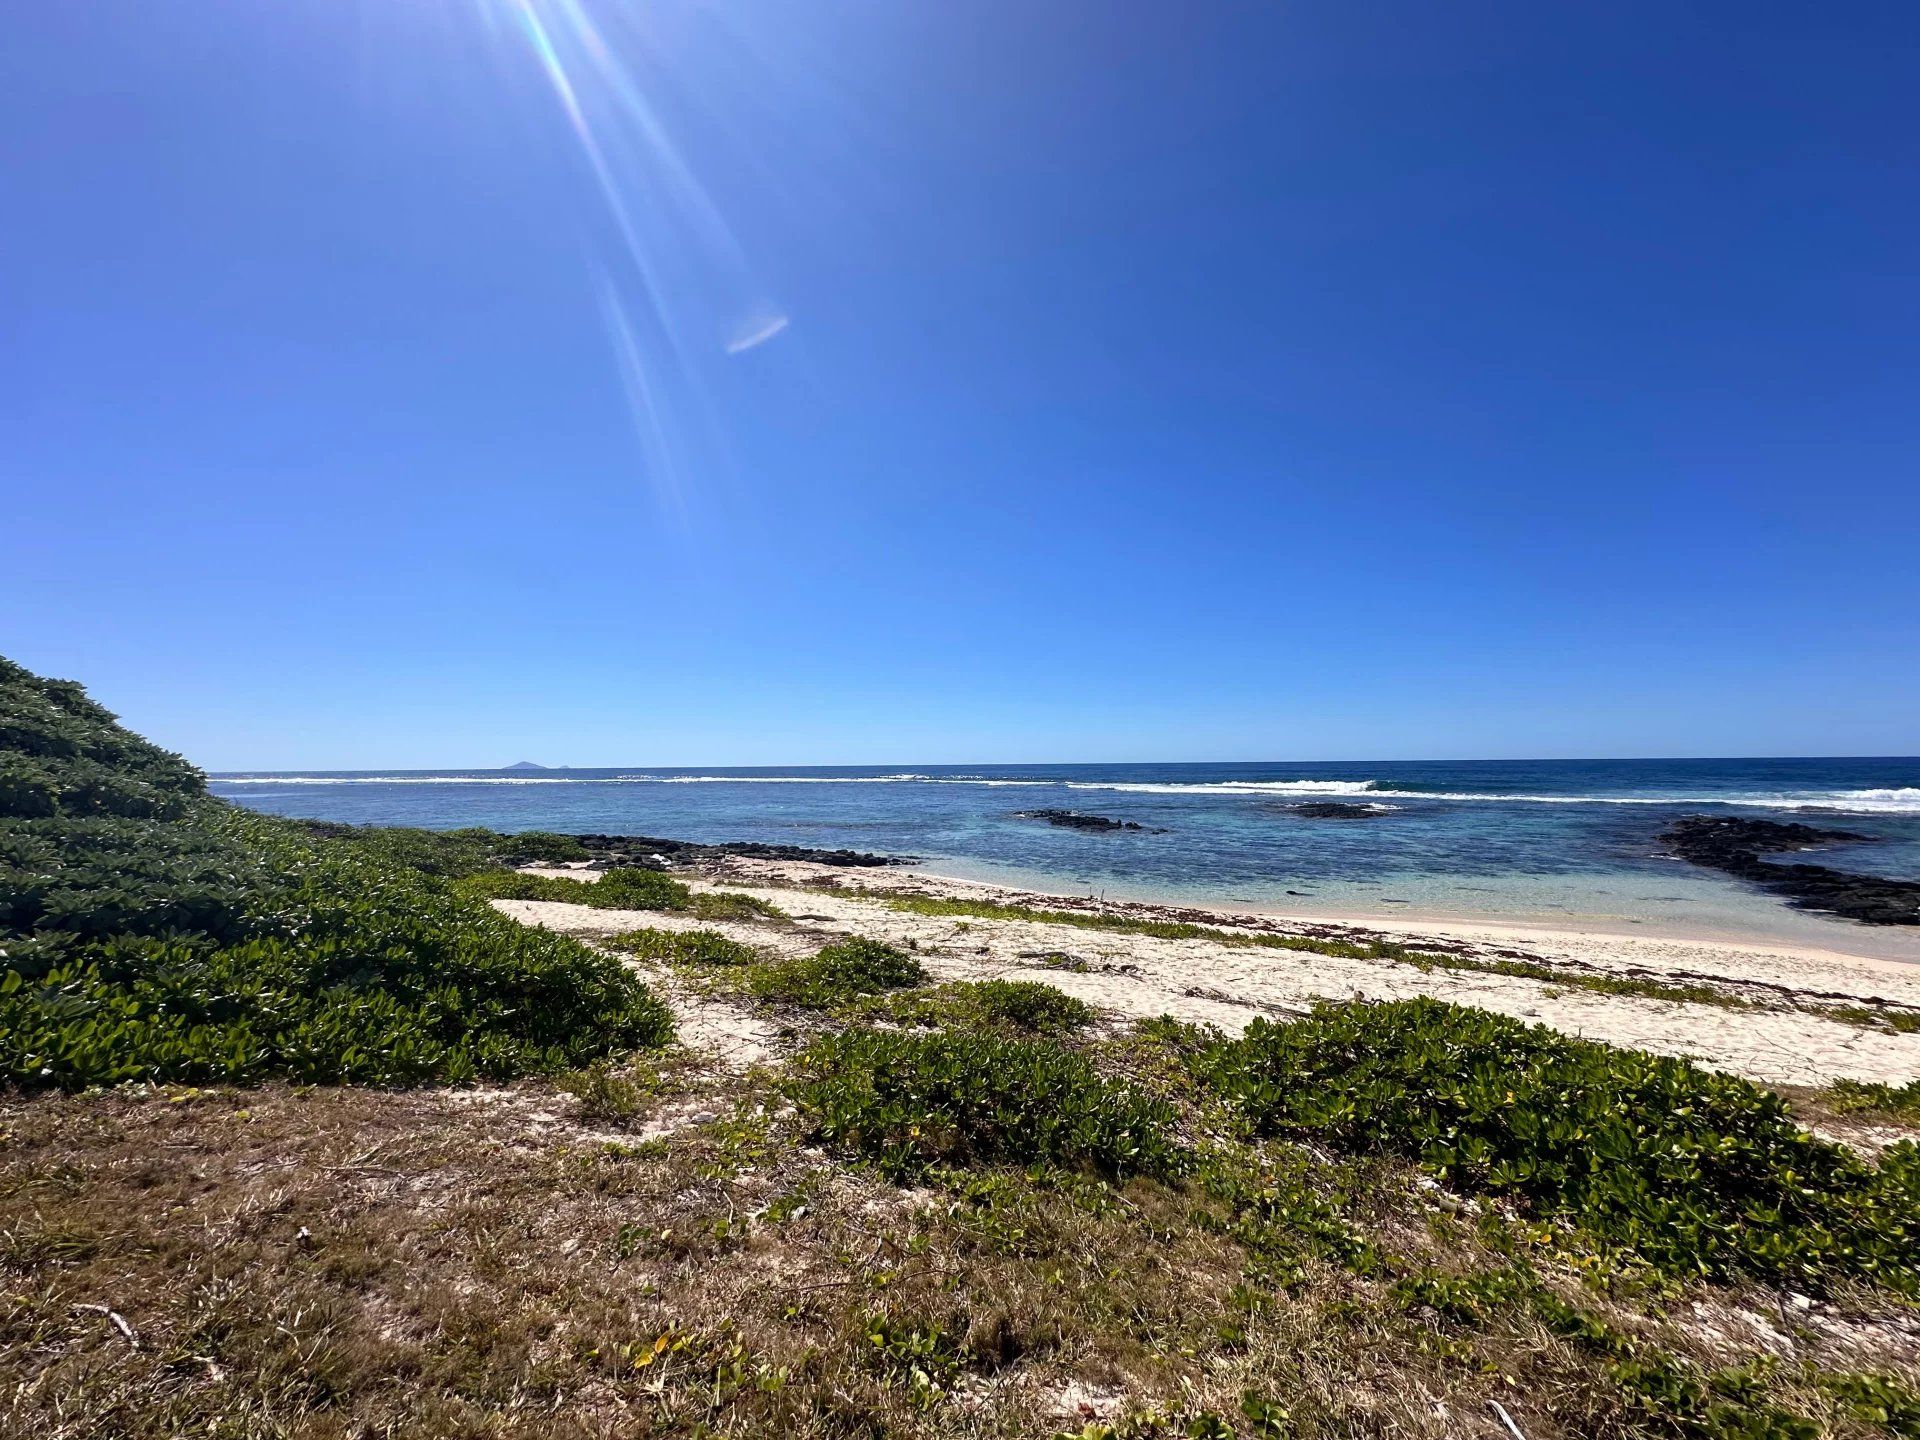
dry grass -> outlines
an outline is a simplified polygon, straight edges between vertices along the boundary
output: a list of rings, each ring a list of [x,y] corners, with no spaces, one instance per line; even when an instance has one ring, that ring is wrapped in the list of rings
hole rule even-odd
[[[1249,1226],[1244,1198],[1201,1183],[1108,1185],[1085,1177],[985,1169],[937,1172],[923,1188],[901,1190],[813,1148],[765,1076],[724,1078],[672,1061],[640,1071],[490,1090],[393,1093],[348,1088],[142,1092],[0,1100],[0,1433],[43,1437],[608,1435],[1015,1436],[1092,1433],[1438,1437],[1500,1434],[1486,1399],[1501,1398],[1531,1439],[1696,1434],[1640,1413],[1594,1354],[1517,1304],[1464,1320],[1396,1295],[1389,1269],[1311,1241],[1289,1221]],[[1519,1253],[1547,1274],[1557,1245],[1424,1190],[1405,1166],[1340,1164],[1275,1150],[1255,1157],[1274,1196],[1307,1196],[1401,1270],[1501,1270]],[[1611,1300],[1581,1290],[1569,1261],[1554,1283],[1614,1322],[1716,1366],[1752,1358],[1768,1347],[1729,1321],[1708,1335],[1674,1299],[1617,1280]],[[1135,1039],[1101,1049],[1100,1064],[1162,1084],[1154,1046]],[[1840,1321],[1850,1369],[1900,1367],[1900,1335],[1867,1354],[1856,1323]],[[1820,1393],[1789,1376],[1777,1384],[1847,1437],[1885,1433],[1826,1411]],[[1832,1337],[1806,1326],[1785,1339],[1785,1369],[1836,1354]],[[1749,1314],[1753,1297],[1700,1293],[1729,1315]]]

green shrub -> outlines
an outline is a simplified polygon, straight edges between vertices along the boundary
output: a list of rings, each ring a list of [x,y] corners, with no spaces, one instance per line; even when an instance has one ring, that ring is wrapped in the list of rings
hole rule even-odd
[[[1086,1057],[1052,1042],[1017,1040],[982,1032],[951,1031],[917,1034],[855,1029],[817,1041],[796,1059],[788,1089],[818,1136],[871,1158],[893,1175],[908,1175],[935,1164],[1002,1161],[1084,1167],[1115,1176],[1134,1173],[1172,1175],[1184,1168],[1169,1106],[1126,1084],[1101,1078]]]
[[[666,931],[655,929],[637,929],[610,938],[605,943],[642,959],[666,963],[731,967],[750,965],[760,961],[759,951],[710,930]]]
[[[653,1086],[638,1084],[634,1078],[617,1073],[603,1060],[560,1077],[558,1086],[578,1099],[581,1118],[589,1121],[623,1123],[638,1115]]]
[[[438,876],[459,877],[498,867],[534,863],[558,863],[588,860],[592,853],[574,837],[550,832],[534,831],[505,834],[478,827],[441,831],[399,826],[359,826],[327,821],[307,820],[297,822],[318,838],[349,840],[385,860]]]
[[[1882,1427],[1885,1431],[1904,1440],[1920,1440],[1920,1392],[1896,1376],[1866,1373],[1820,1372],[1815,1382],[1836,1401],[1840,1409],[1853,1418]]]
[[[496,863],[497,843],[502,838],[484,829],[438,831],[415,827],[351,825],[305,819],[296,823],[317,838],[347,842],[381,861],[441,877],[460,877],[484,870]]]
[[[358,843],[321,840],[294,824],[236,810],[206,796],[197,770],[122,729],[73,685],[40,679],[0,660],[0,736],[14,781],[0,806],[0,1077],[21,1085],[74,1087],[131,1080],[248,1081],[279,1075],[310,1081],[410,1082],[568,1069],[616,1049],[664,1043],[671,1017],[623,965],[558,935],[523,928]]]
[[[1920,1080],[1900,1086],[1842,1079],[1834,1082],[1828,1093],[1834,1107],[1842,1112],[1884,1116],[1899,1120],[1920,1120]]]
[[[761,919],[787,920],[787,914],[772,903],[751,895],[728,891],[694,893],[691,900],[692,913],[699,919],[711,921],[751,921]]]
[[[526,831],[500,836],[495,848],[498,855],[512,863],[561,863],[589,860],[590,852],[575,837],[551,832]]]
[[[927,1026],[957,1025],[1001,1030],[1026,1035],[1064,1035],[1083,1028],[1093,1020],[1093,1009],[1077,999],[1041,982],[993,980],[981,982],[956,982],[922,994],[891,997],[873,1002],[870,1016],[900,1023]]]
[[[1085,1028],[1093,1019],[1093,1011],[1083,1002],[1044,982],[992,980],[976,983],[970,987],[970,997],[983,1019],[1044,1036],[1062,1034]]]
[[[893,947],[861,937],[823,947],[815,956],[757,967],[750,978],[753,991],[764,998],[782,1000],[814,1008],[827,1008],[858,997],[924,984],[925,974],[919,960]]]
[[[458,891],[472,898],[556,901],[605,909],[648,910],[689,910],[691,893],[684,884],[660,872],[634,868],[610,869],[593,882],[502,869],[486,870],[455,881]]]
[[[1256,1019],[1241,1039],[1214,1044],[1195,1059],[1202,1078],[1235,1105],[1256,1134],[1316,1139],[1355,1151],[1383,1151],[1418,1157],[1460,1192],[1504,1195],[1573,1221],[1607,1242],[1631,1248],[1668,1273],[1730,1277],[1744,1273],[1813,1288],[1846,1274],[1911,1290],[1920,1284],[1920,1151],[1909,1143],[1889,1152],[1878,1169],[1798,1128],[1779,1096],[1736,1077],[1707,1072],[1685,1062],[1581,1041],[1478,1010],[1423,1000],[1322,1006],[1306,1019],[1283,1025]]]

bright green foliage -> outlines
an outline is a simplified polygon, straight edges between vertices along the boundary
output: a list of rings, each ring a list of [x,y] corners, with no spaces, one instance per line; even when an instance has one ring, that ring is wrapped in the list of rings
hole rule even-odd
[[[441,877],[459,877],[492,866],[499,837],[484,829],[437,831],[414,827],[358,826],[325,821],[303,820],[293,822],[315,838],[348,841],[361,851],[390,864]]]
[[[686,885],[661,872],[635,868],[612,868],[592,882],[508,870],[488,870],[461,878],[454,888],[472,898],[556,901],[605,909],[648,910],[689,910],[692,896]]]
[[[925,973],[918,959],[890,946],[860,937],[823,947],[815,956],[758,967],[751,977],[752,988],[760,996],[815,1008],[828,1008],[849,1000],[924,983]]]
[[[111,713],[87,697],[78,684],[41,678],[0,657],[0,815],[12,819],[113,816],[138,819],[176,819],[205,794],[202,774],[182,759],[117,726]]]
[[[392,863],[444,877],[461,877],[503,865],[584,861],[591,854],[575,837],[539,831],[505,834],[478,827],[439,831],[411,827],[357,826],[328,821],[308,820],[297,822],[316,837],[348,840]]]
[[[654,929],[637,929],[610,938],[604,943],[650,961],[701,966],[737,967],[755,964],[761,956],[753,947],[733,941],[712,930],[670,931]]]
[[[1834,1082],[1828,1093],[1835,1108],[1843,1112],[1885,1116],[1909,1121],[1920,1120],[1920,1081],[1913,1081],[1901,1086],[1841,1079]]]
[[[588,860],[591,854],[575,837],[550,832],[526,831],[500,836],[497,853],[510,863],[557,863]]]
[[[1048,984],[1028,981],[989,980],[968,986],[968,995],[982,1018],[1020,1030],[1042,1035],[1063,1034],[1084,1028],[1093,1019],[1093,1012],[1085,1003]]]
[[[133,1080],[255,1080],[278,1074],[313,1081],[399,1082],[564,1069],[614,1049],[662,1043],[670,1034],[670,1016],[621,965],[561,936],[525,929],[351,843],[319,841],[296,825],[234,810],[206,796],[197,771],[125,731],[72,684],[45,681],[0,660],[0,759],[14,778],[0,805],[0,1080],[69,1087]]]
[[[1282,1026],[1256,1019],[1241,1039],[1213,1045],[1194,1061],[1205,1080],[1235,1105],[1256,1134],[1321,1139],[1350,1150],[1399,1153],[1420,1159],[1460,1192],[1508,1195],[1543,1213],[1565,1215],[1604,1241],[1629,1248],[1668,1273],[1729,1277],[1746,1274],[1813,1287],[1847,1275],[1911,1290],[1920,1287],[1920,1148],[1896,1145],[1878,1169],[1798,1128],[1779,1096],[1736,1077],[1707,1072],[1685,1062],[1583,1042],[1482,1011],[1422,999],[1402,1002],[1321,1006],[1308,1018]]]
[[[795,1063],[789,1089],[819,1136],[874,1159],[891,1174],[906,1176],[934,1164],[998,1161],[1084,1167],[1109,1175],[1177,1173],[1184,1165],[1170,1106],[1131,1086],[1101,1078],[1085,1056],[1051,1042],[1012,1039],[984,1032],[947,1031],[919,1034],[854,1029],[816,1041]]]
[[[739,921],[748,922],[764,919],[784,920],[790,918],[778,906],[757,897],[734,891],[713,891],[692,894],[691,911],[699,919],[710,921]]]
[[[1878,1425],[1901,1440],[1920,1440],[1920,1391],[1892,1376],[1871,1374],[1821,1372],[1816,1382],[1852,1417]]]
[[[873,1003],[872,1018],[883,1018],[898,1024],[990,1028],[1023,1035],[1062,1035],[1082,1029],[1093,1020],[1093,1010],[1083,1002],[1044,982],[991,980],[982,982],[957,982],[922,993],[890,997]]]

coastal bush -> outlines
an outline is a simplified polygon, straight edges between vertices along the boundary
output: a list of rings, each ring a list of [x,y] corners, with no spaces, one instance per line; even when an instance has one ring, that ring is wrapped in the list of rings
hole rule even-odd
[[[932,1165],[1002,1161],[1087,1168],[1109,1176],[1177,1173],[1185,1167],[1184,1153],[1176,1142],[1172,1108],[1135,1087],[1100,1077],[1086,1057],[1052,1042],[1014,1039],[983,1032],[947,1031],[920,1034],[854,1029],[816,1041],[794,1063],[788,1090],[818,1137],[870,1158],[895,1177],[917,1173]]]
[[[734,891],[711,891],[692,894],[691,911],[699,919],[711,921],[740,921],[747,922],[764,919],[785,920],[790,917],[777,906],[761,898]]]
[[[296,822],[318,838],[349,841],[384,860],[437,876],[456,878],[499,867],[533,863],[557,863],[588,860],[592,853],[573,836],[537,831],[502,833],[477,826],[443,831],[401,826],[353,825],[327,821],[305,820]]]
[[[891,997],[875,1002],[870,1015],[901,1024],[929,1026],[957,1025],[1001,1030],[1017,1034],[1053,1036],[1067,1034],[1085,1027],[1093,1018],[1093,1010],[1083,1002],[1043,982],[992,980],[980,982],[956,982],[927,992]]]
[[[641,959],[675,964],[733,967],[750,965],[759,961],[761,955],[753,947],[730,940],[711,930],[667,931],[655,929],[637,929],[614,936],[604,942],[611,947],[623,950]]]
[[[1209,1046],[1194,1062],[1205,1083],[1229,1100],[1257,1135],[1316,1139],[1352,1151],[1397,1153],[1421,1160],[1457,1191],[1508,1196],[1542,1214],[1565,1217],[1606,1242],[1630,1248],[1664,1272],[1727,1278],[1745,1274],[1816,1288],[1848,1275],[1911,1291],[1920,1287],[1920,1149],[1895,1146],[1877,1168],[1797,1127],[1781,1097],[1736,1077],[1709,1072],[1682,1061],[1595,1044],[1477,1010],[1419,998],[1403,1002],[1323,1005],[1305,1019],[1281,1025],[1257,1018],[1241,1038]]]
[[[0,1079],[27,1086],[75,1087],[132,1080],[256,1080],[278,1075],[311,1081],[417,1082],[567,1069],[615,1049],[663,1043],[671,1031],[669,1014],[622,965],[561,936],[525,929],[357,843],[322,840],[294,824],[235,810],[207,795],[197,770],[126,731],[78,689],[0,660],[0,736],[13,777],[29,777],[0,795]]]
[[[499,836],[494,852],[511,863],[558,863],[584,861],[590,859],[590,852],[574,836],[542,831],[526,831]]]
[[[310,821],[302,823],[323,837],[353,844],[361,851],[387,863],[450,879],[474,873],[496,864],[496,846],[499,838],[489,831],[477,829],[437,831],[414,827],[325,825]]]
[[[458,879],[454,887],[470,898],[554,901],[606,909],[679,911],[691,908],[691,893],[686,885],[661,872],[635,868],[617,868],[604,871],[597,880],[587,881],[501,869],[487,870]]]
[[[1920,1080],[1897,1086],[1875,1082],[1859,1082],[1847,1079],[1834,1081],[1828,1092],[1835,1109],[1843,1113],[1877,1115],[1900,1120],[1913,1121],[1920,1120]]]
[[[918,959],[888,945],[861,937],[825,946],[816,955],[757,967],[750,978],[752,990],[763,998],[781,1000],[813,1008],[827,1008],[856,998],[924,984],[925,973]]]

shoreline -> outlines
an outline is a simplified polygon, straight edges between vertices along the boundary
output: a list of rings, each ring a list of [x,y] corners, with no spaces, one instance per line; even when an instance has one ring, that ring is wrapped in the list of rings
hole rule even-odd
[[[1165,1015],[1237,1032],[1253,1019],[1298,1016],[1325,1001],[1431,998],[1492,1011],[1567,1034],[1691,1060],[1772,1086],[1822,1087],[1837,1079],[1900,1085],[1920,1077],[1920,966],[1814,949],[1467,925],[1424,925],[1410,915],[1382,924],[1048,893],[896,866],[856,870],[807,861],[717,854],[675,871],[697,887],[745,891],[785,913],[778,921],[734,922],[592,908],[556,900],[496,901],[513,918],[595,940],[636,928],[707,929],[779,957],[794,958],[855,935],[912,951],[937,980],[1023,979],[1054,986],[1122,1022]],[[736,1064],[773,1058],[788,1044],[748,1007],[692,994],[672,972],[650,966],[647,979],[673,1002],[690,1042]],[[538,868],[538,872],[589,880],[598,863]]]
[[[1794,916],[1833,931],[1832,943],[1813,943],[1759,929],[1744,931],[1707,925],[1689,926],[1660,917],[1549,915],[1520,911],[1462,915],[1417,908],[1377,910],[1332,906],[1315,908],[1137,894],[1091,896],[1084,892],[1053,890],[1029,880],[1014,881],[965,873],[964,862],[951,869],[932,868],[947,863],[938,860],[889,866],[888,873],[919,876],[931,881],[1017,892],[1051,900],[1189,910],[1303,926],[1338,926],[1392,934],[1449,936],[1477,940],[1509,939],[1519,943],[1591,942],[1605,940],[1743,952],[1805,962],[1884,967],[1920,980],[1920,928],[1874,927],[1794,910]]]

